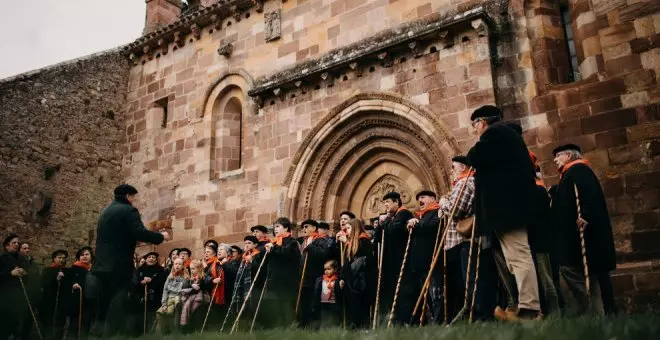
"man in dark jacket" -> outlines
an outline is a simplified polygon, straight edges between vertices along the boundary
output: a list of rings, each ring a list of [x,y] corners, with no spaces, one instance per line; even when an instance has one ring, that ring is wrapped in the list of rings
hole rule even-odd
[[[479,136],[479,140],[468,152],[468,162],[475,168],[475,199],[474,206],[476,222],[475,227],[477,236],[494,233],[499,241],[506,263],[515,276],[519,295],[518,316],[524,318],[536,318],[540,311],[539,296],[536,272],[529,245],[526,227],[530,218],[535,186],[535,177],[534,168],[525,144],[521,137],[512,129],[501,122],[501,111],[496,107],[488,105],[475,110],[471,117],[473,127]]]
[[[388,214],[380,216],[380,227],[376,233],[376,242],[381,242],[382,238],[382,233],[384,233],[384,247],[381,247],[383,253],[381,287],[379,307],[379,315],[385,318],[389,316],[404,255],[408,237],[407,222],[415,216],[404,207],[399,192],[391,192],[386,194],[383,199]],[[408,323],[410,320],[412,308],[405,304],[415,304],[415,301],[408,302],[399,297],[397,304],[397,311],[395,311],[395,321],[400,324]]]
[[[319,222],[310,219],[302,222],[302,227],[307,236],[302,245],[302,254],[300,267],[302,275],[301,298],[297,316],[301,327],[307,326],[311,320],[311,311],[314,289],[317,279],[323,275],[323,267],[325,263],[330,257],[330,239],[327,234],[322,234],[318,232]]]
[[[604,301],[613,306],[613,294],[609,289],[611,282],[609,272],[616,268],[616,257],[611,225],[604,195],[598,179],[586,160],[582,158],[579,146],[571,144],[558,147],[553,150],[554,160],[558,167],[561,177],[556,193],[553,199],[553,211],[561,239],[561,248],[559,252],[560,271],[584,312],[590,307],[594,313],[604,314]],[[590,296],[587,295],[585,275],[583,261],[580,231],[583,231],[586,251],[586,259],[589,272]],[[604,285],[608,291],[603,297],[600,290]]]
[[[8,339],[12,335],[18,338],[19,334],[18,324],[22,316],[29,310],[26,302],[26,298],[22,290],[20,280],[24,282],[28,279],[28,263],[26,258],[19,253],[20,240],[17,234],[8,234],[3,241],[3,250],[0,254],[0,302],[0,339]]]
[[[141,220],[139,212],[133,205],[136,200],[137,191],[132,185],[123,184],[114,189],[115,200],[102,211],[97,227],[96,252],[96,261],[93,266],[92,273],[97,279],[99,285],[97,318],[95,324],[95,332],[101,334],[105,325],[106,318],[110,304],[120,291],[130,288],[134,267],[133,258],[137,241],[155,244],[159,244],[170,237],[167,232],[158,233],[147,230]],[[108,327],[108,330],[116,330],[121,327]]]

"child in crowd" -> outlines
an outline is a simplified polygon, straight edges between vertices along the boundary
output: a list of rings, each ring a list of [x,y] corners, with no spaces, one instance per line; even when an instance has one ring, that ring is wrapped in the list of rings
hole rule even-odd
[[[189,279],[188,271],[184,268],[184,259],[178,258],[173,263],[172,269],[165,283],[161,300],[161,306],[158,310],[158,323],[161,333],[168,334],[178,329],[177,324],[178,326],[180,319],[176,317],[179,315],[180,294],[183,288],[184,283]]]
[[[191,330],[193,326],[191,321],[194,312],[200,307],[209,303],[210,299],[209,295],[205,292],[204,273],[204,269],[201,260],[192,260],[190,264],[190,269],[191,275],[189,279],[185,281],[181,290],[181,295],[182,309],[180,317],[180,324],[185,331]]]
[[[312,312],[313,316],[316,321],[316,327],[338,327],[340,324],[342,309],[342,298],[338,275],[338,265],[336,260],[327,260],[324,265],[324,274],[316,280],[314,294],[314,299],[312,303]]]

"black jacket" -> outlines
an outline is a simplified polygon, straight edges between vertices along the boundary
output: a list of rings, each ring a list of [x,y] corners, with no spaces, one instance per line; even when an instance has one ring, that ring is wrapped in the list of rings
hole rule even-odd
[[[523,140],[514,130],[502,123],[496,123],[487,128],[478,141],[470,150],[467,155],[469,163],[475,168],[475,199],[474,206],[477,234],[485,234],[493,231],[504,232],[525,227],[531,216],[530,212],[536,184],[534,168],[527,149]]]
[[[35,282],[39,283],[39,277],[28,277],[32,273],[29,270],[29,262],[25,257],[18,253],[9,253],[3,251],[0,255],[0,301],[8,307],[17,302],[18,301],[25,301],[19,279],[11,275],[11,271],[15,268],[18,267],[28,271],[28,275],[22,278],[25,285],[30,286],[28,282]]]
[[[537,185],[534,195],[533,208],[533,216],[528,225],[528,238],[531,249],[533,253],[555,254],[556,238],[556,233],[553,232],[552,227],[550,209],[550,197],[544,186]]]
[[[317,319],[320,317],[322,286],[323,278],[322,276],[314,279],[313,291],[313,295],[311,307],[312,318]],[[339,283],[341,279],[338,276],[333,290],[333,294],[335,298],[335,302],[340,311],[343,303],[343,292],[341,288]]]
[[[405,251],[408,236],[407,221],[414,217],[410,211],[405,209],[398,212],[394,217],[390,216],[386,219],[377,230],[375,236],[375,241],[377,244],[381,242],[382,233],[385,233],[383,256],[382,289],[381,296],[385,296],[385,300],[390,299],[393,294],[401,267],[403,258]]]
[[[133,296],[136,297],[132,300],[142,306],[144,303],[144,285],[140,284],[145,277],[151,278],[151,282],[147,284],[147,306],[149,310],[157,310],[160,306],[165,282],[167,278],[168,274],[163,267],[158,264],[151,266],[144,264],[135,271],[132,281],[133,287]]]
[[[577,209],[574,185],[576,185],[578,190],[582,218],[588,222],[585,231],[585,241],[589,270],[594,273],[613,270],[616,266],[616,254],[611,226],[606,203],[599,181],[589,166],[582,164],[576,164],[566,170],[557,188],[556,194],[553,198],[553,211],[560,236],[559,264],[582,267],[581,243],[578,229],[576,225],[577,215]]]
[[[61,267],[63,268],[46,267],[42,272],[41,277],[42,299],[40,313],[42,317],[46,315],[52,315],[55,311],[55,307],[57,304],[57,313],[61,315],[66,315],[69,311],[69,304],[71,301],[71,291],[73,283],[70,268]],[[64,275],[58,282],[57,277],[60,270]]]
[[[316,279],[322,276],[324,271],[323,266],[328,259],[330,259],[331,251],[332,239],[328,236],[322,238],[320,237],[313,240],[303,251],[301,258],[301,263],[300,265],[301,271],[304,266],[305,258],[307,258],[307,263],[306,270],[304,277],[303,287],[313,287],[316,282]]]
[[[124,198],[117,198],[105,208],[100,217],[97,228],[96,251],[96,257],[92,272],[111,272],[120,280],[130,281],[134,268],[133,258],[137,241],[159,244],[163,242],[164,238],[162,234],[147,230],[142,223],[138,210],[134,207]]]
[[[232,260],[222,265],[224,271],[225,277],[225,299],[226,303],[230,303],[233,296],[235,284],[236,284],[236,280],[241,261],[240,260]]]
[[[434,209],[426,212],[421,218],[418,224],[414,227],[412,237],[408,262],[410,267],[409,268],[413,270],[428,271],[432,260],[440,220],[438,214],[438,209]]]
[[[282,246],[274,245],[267,257],[269,281],[268,290],[275,292],[281,292],[287,295],[296,295],[298,290],[299,278],[300,250],[299,245],[296,239],[292,237],[287,237],[282,239]],[[259,275],[267,276],[266,272]],[[261,270],[264,271],[266,267]]]

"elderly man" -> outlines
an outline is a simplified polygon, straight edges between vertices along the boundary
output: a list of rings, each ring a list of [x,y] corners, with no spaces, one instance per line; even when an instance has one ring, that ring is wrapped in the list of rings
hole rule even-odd
[[[536,186],[534,168],[525,144],[519,134],[508,126],[500,122],[502,115],[497,107],[487,105],[475,110],[471,117],[473,127],[479,136],[479,140],[469,151],[467,156],[469,164],[475,168],[475,199],[474,206],[476,222],[476,235],[488,235],[494,233],[498,240],[507,265],[515,277],[518,290],[518,317],[526,319],[534,319],[540,316],[540,308],[538,286],[536,272],[528,240],[526,228],[531,218],[532,203]]]
[[[604,314],[603,300],[601,293],[601,286],[605,286],[608,291],[604,299],[613,306],[613,295],[610,290],[611,284],[609,272],[616,268],[616,257],[611,225],[604,195],[598,179],[586,160],[582,158],[580,147],[573,144],[567,144],[553,149],[554,161],[558,167],[561,177],[553,199],[553,213],[560,235],[560,273],[567,283],[583,311],[589,308],[595,313]],[[590,295],[587,294],[586,277],[584,268],[581,241],[581,232],[583,233],[586,253],[586,259],[589,273]]]

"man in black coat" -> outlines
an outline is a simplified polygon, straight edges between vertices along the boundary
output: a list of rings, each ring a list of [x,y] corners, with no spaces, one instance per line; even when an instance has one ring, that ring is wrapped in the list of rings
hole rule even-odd
[[[473,127],[480,138],[467,154],[468,161],[475,170],[475,198],[474,207],[476,222],[476,232],[478,236],[494,233],[500,244],[506,263],[515,276],[518,290],[518,316],[524,318],[536,318],[540,312],[539,294],[535,267],[529,245],[526,227],[530,219],[535,188],[535,177],[534,168],[525,144],[520,135],[501,121],[502,113],[497,107],[487,105],[475,110],[471,117]]]
[[[304,327],[308,325],[311,320],[311,311],[314,289],[317,279],[323,275],[325,262],[330,258],[330,239],[327,234],[321,234],[318,232],[319,222],[309,219],[302,222],[302,227],[307,236],[304,240],[302,246],[302,254],[300,268],[302,282],[301,297],[298,313],[299,326]]]
[[[380,227],[376,233],[376,242],[381,242],[383,233],[384,233],[384,246],[381,247],[383,253],[382,266],[382,277],[379,307],[380,310],[379,315],[385,318],[389,315],[394,298],[395,291],[404,255],[408,237],[407,222],[415,216],[404,207],[399,192],[391,192],[386,194],[383,199],[388,214],[380,216]],[[398,298],[397,305],[399,306],[395,312],[395,321],[400,324],[409,323],[412,309],[405,304],[414,302],[404,302],[402,298]]]
[[[167,232],[158,233],[147,230],[141,220],[139,212],[133,205],[136,200],[137,191],[132,185],[123,184],[114,189],[115,200],[102,211],[97,228],[96,251],[96,261],[91,269],[99,284],[97,315],[95,325],[95,333],[101,334],[105,325],[106,318],[110,304],[120,291],[130,289],[134,266],[133,258],[137,241],[155,244],[159,244],[170,237]],[[111,331],[121,327],[107,327]]]
[[[26,302],[26,298],[22,290],[20,280],[26,283],[28,272],[28,262],[26,258],[19,253],[20,241],[19,236],[15,234],[8,234],[3,241],[3,250],[0,255],[0,339],[8,339],[12,335],[18,338],[20,330],[18,328],[20,319],[29,310]]]
[[[560,271],[584,312],[590,307],[593,312],[599,314],[604,314],[604,301],[613,306],[613,294],[610,290],[611,284],[609,272],[616,268],[616,256],[611,224],[604,195],[597,177],[586,160],[582,158],[579,146],[571,144],[558,147],[553,150],[554,160],[558,167],[561,177],[553,201],[553,211],[561,239],[561,248],[559,253]],[[586,251],[586,258],[589,271],[590,291],[590,296],[587,295],[581,243],[580,231],[583,231]],[[600,289],[607,286],[607,293],[603,296]]]

